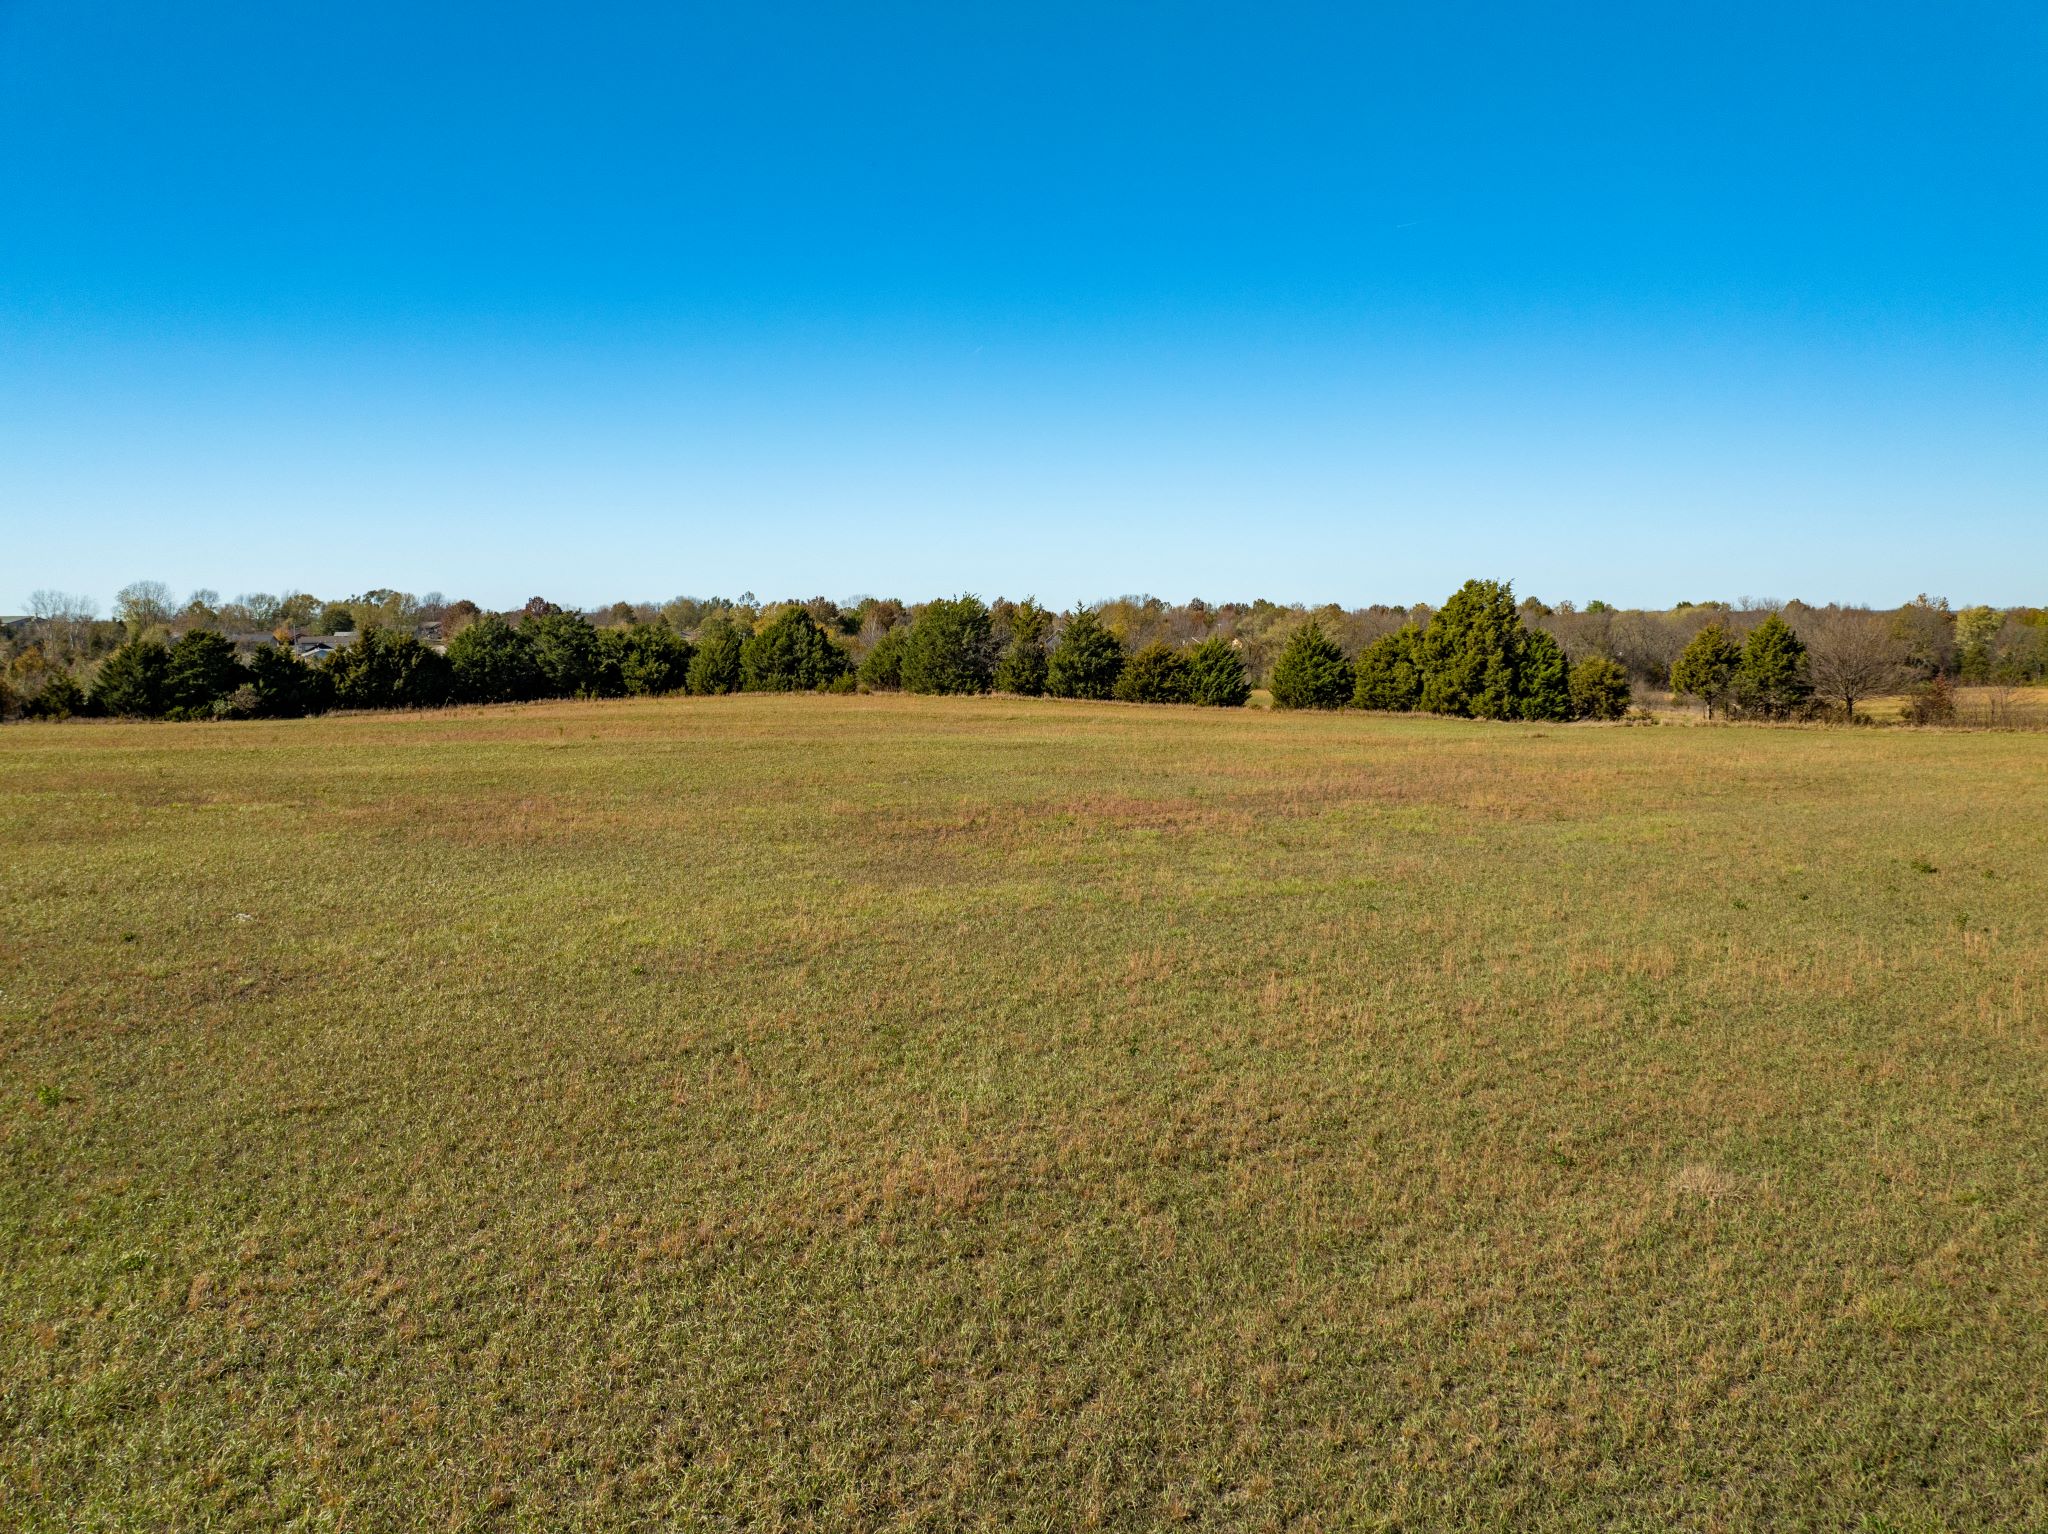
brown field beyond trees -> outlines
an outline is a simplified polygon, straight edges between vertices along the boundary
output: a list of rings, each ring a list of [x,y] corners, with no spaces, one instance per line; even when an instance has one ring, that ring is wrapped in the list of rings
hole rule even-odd
[[[0,945],[0,1526],[25,1529],[1746,1528],[1964,1529],[2048,1522],[2048,736],[1932,731],[1478,725],[1420,718],[969,699],[741,695],[212,725],[23,724],[0,731],[0,829],[11,907]]]

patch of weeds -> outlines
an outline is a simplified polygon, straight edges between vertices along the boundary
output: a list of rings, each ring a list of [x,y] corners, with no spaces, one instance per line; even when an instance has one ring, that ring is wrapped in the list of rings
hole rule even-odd
[[[53,1110],[61,1106],[66,1099],[61,1088],[55,1084],[45,1083],[35,1087],[35,1098],[43,1108]]]
[[[1946,1319],[1949,1310],[1946,1297],[1936,1292],[1904,1284],[1897,1284],[1858,1294],[1849,1307],[1849,1315],[1857,1322],[1896,1337],[1910,1336],[1930,1330]]]

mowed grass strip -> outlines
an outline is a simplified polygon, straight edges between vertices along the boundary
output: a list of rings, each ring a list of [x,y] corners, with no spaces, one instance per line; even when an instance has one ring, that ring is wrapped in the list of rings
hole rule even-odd
[[[0,731],[0,829],[9,899],[0,945],[0,1525],[34,1529],[233,1528],[1967,1528],[2048,1524],[2048,740],[2033,735],[1519,726],[1003,701],[735,697],[216,726],[19,726]]]

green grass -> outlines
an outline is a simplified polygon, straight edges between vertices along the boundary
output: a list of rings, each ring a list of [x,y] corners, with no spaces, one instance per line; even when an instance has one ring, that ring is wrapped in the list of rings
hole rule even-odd
[[[1202,1528],[1954,1529],[2048,1525],[2048,738],[1896,731],[1522,727],[1021,702],[739,697],[218,726],[28,725],[0,730],[0,1045],[0,1526],[29,1529]]]

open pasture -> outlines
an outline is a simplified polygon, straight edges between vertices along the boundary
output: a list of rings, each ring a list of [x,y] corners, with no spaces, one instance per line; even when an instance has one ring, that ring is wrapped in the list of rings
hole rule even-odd
[[[1974,1528],[2048,1523],[2048,737],[1867,730],[1542,727],[1013,701],[741,696],[214,725],[25,725],[1,730],[0,1525],[29,1529]]]

